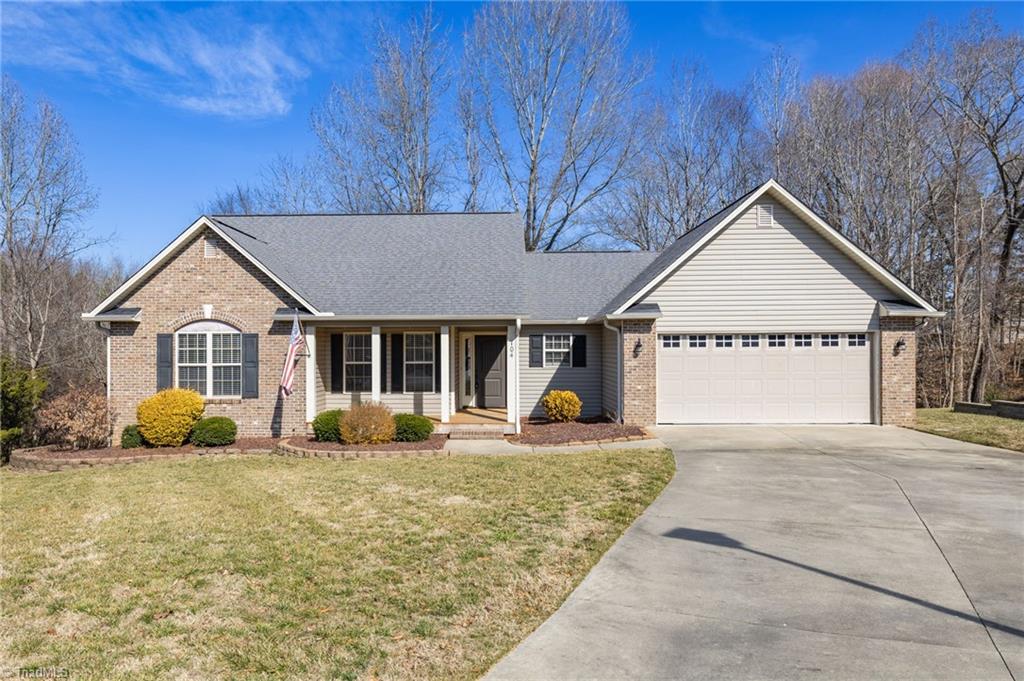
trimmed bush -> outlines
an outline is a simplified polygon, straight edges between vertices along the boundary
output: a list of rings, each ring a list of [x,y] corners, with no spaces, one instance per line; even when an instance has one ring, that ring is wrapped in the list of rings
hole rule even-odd
[[[235,423],[232,419],[222,416],[215,416],[199,420],[193,428],[190,438],[193,444],[199,446],[223,446],[231,444],[236,440],[237,428]]]
[[[582,402],[575,392],[567,390],[552,390],[544,396],[542,403],[548,419],[557,422],[568,422],[576,420],[580,416],[582,409]]]
[[[0,461],[6,464],[9,459],[11,451],[20,444],[21,437],[23,433],[22,428],[14,427],[15,428],[0,429]]]
[[[19,367],[11,357],[4,355],[0,357],[0,429],[28,431],[35,411],[38,407],[47,386],[41,370],[35,372]]]
[[[323,442],[340,442],[339,421],[345,412],[342,409],[323,411],[315,417],[312,423],[315,440]]]
[[[402,442],[416,442],[425,440],[433,433],[434,425],[430,419],[420,415],[399,413],[394,416],[395,430],[394,440]]]
[[[64,447],[76,449],[84,449],[107,446],[111,435],[111,425],[108,416],[107,401],[104,395],[95,391],[78,388],[71,388],[66,392],[53,398],[41,408],[36,417],[36,424],[46,441]]]
[[[165,389],[142,401],[137,408],[137,419],[139,430],[146,442],[156,446],[181,446],[187,439],[196,423],[202,416],[204,409],[203,399],[196,391],[184,389]]]
[[[389,408],[384,404],[377,402],[370,402],[354,406],[342,416],[339,422],[339,430],[342,442],[349,444],[373,444],[390,442],[394,439],[396,428],[394,419]]]
[[[120,442],[121,448],[126,449],[138,448],[144,446],[144,440],[136,424],[132,424],[125,427],[122,432]]]

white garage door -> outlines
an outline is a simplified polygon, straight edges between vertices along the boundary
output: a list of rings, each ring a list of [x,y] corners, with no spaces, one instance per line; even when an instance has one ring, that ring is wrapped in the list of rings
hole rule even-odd
[[[870,335],[865,333],[813,334],[732,334],[658,335],[658,421],[663,423],[871,423],[871,360]]]

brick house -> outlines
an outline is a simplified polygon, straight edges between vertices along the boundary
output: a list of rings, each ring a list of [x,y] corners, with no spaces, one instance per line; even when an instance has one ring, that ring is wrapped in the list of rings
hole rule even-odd
[[[938,311],[775,182],[770,180],[691,229],[661,252],[526,253],[519,215],[508,213],[389,215],[203,215],[84,318],[107,329],[107,389],[117,429],[133,421],[137,403],[161,388],[192,387],[207,399],[207,414],[231,416],[245,436],[301,432],[318,412],[372,399],[446,423],[469,417],[517,428],[521,418],[542,415],[541,398],[551,389],[572,389],[582,397],[585,416],[604,416],[629,423],[869,423],[907,425],[915,419],[915,329]],[[297,363],[294,394],[284,397],[277,388],[295,318],[301,323],[308,351]]]

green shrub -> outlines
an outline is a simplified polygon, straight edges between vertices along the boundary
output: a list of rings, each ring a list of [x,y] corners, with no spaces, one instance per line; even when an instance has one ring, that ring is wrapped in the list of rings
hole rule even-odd
[[[216,416],[203,419],[197,422],[191,433],[191,442],[198,446],[223,446],[231,444],[235,441],[237,432],[236,424],[232,419],[222,416]]]
[[[342,409],[323,411],[315,417],[312,424],[315,440],[325,442],[340,442],[339,422],[344,413]]]
[[[416,442],[426,440],[433,432],[434,426],[430,419],[420,415],[402,413],[394,415],[395,429],[394,440],[402,442]]]
[[[5,355],[0,358],[0,429],[25,429],[30,423],[34,413],[40,403],[47,384],[39,371],[34,373],[27,369],[17,367],[13,359]]]
[[[120,442],[121,448],[128,449],[143,447],[145,443],[137,425],[133,424],[124,427],[122,432]]]
[[[565,390],[552,390],[545,395],[542,401],[547,417],[550,421],[563,422],[573,421],[580,416],[582,409],[582,403],[576,392]]]
[[[0,429],[0,462],[5,463],[9,460],[11,451],[20,444],[20,440],[23,432],[21,428],[15,427],[14,428]]]
[[[145,441],[155,446],[181,446],[190,434],[194,425],[202,416],[204,409],[203,399],[196,391],[184,389],[165,389],[142,401],[137,408],[137,422],[141,433]]]
[[[396,427],[395,422],[390,410],[386,405],[376,402],[370,402],[354,406],[342,416],[339,422],[339,429],[342,442],[349,444],[373,444],[390,442],[394,439]]]

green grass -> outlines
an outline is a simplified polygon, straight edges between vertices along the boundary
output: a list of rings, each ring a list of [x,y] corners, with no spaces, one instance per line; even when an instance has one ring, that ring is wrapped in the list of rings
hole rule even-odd
[[[947,409],[917,409],[916,429],[926,432],[958,440],[1019,451],[1024,451],[1024,421],[996,416],[960,413]]]
[[[552,613],[608,547],[660,491],[672,475],[673,461],[668,450],[344,462],[263,457],[214,457],[43,474],[2,473],[3,546],[0,668],[55,667],[68,669],[73,678],[429,678],[475,678]]]

